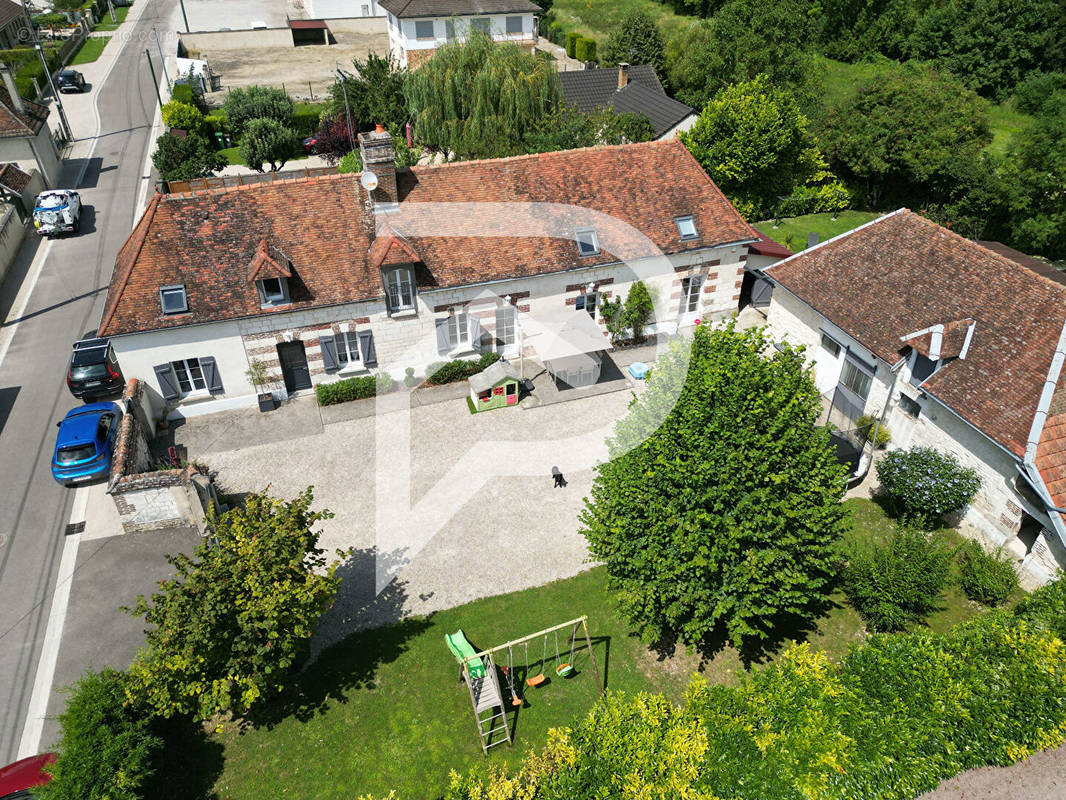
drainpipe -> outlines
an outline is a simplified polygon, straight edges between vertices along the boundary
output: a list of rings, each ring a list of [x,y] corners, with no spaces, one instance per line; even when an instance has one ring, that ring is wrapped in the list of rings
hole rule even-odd
[[[893,377],[885,403],[882,412],[877,419],[869,440],[871,444],[871,451],[870,458],[864,470],[852,480],[861,483],[869,473],[872,466],[877,448],[877,435],[884,419],[886,418],[898,378],[900,369],[907,360],[906,358],[901,358],[896,364],[890,367]]]

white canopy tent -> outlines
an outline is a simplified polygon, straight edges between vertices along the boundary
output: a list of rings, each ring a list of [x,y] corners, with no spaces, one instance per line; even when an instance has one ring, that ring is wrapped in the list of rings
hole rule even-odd
[[[612,348],[599,324],[588,314],[580,310],[566,310],[557,313],[532,315],[523,320],[523,335],[534,349],[538,358],[556,379],[574,388],[595,384],[599,379],[603,352]]]

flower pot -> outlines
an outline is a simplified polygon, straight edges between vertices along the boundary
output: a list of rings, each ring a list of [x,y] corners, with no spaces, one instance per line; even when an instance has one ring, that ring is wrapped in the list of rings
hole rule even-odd
[[[274,410],[276,406],[274,397],[272,393],[268,392],[258,394],[258,404],[260,412],[265,412]]]

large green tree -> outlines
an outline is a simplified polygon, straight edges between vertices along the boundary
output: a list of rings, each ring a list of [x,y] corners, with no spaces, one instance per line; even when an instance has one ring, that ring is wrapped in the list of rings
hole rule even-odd
[[[762,75],[749,82],[734,85],[721,91],[704,109],[695,125],[688,131],[680,133],[680,138],[711,177],[743,215],[749,218],[762,219],[774,214],[782,197],[786,197],[826,169],[806,120],[790,91],[772,86],[767,76]]]
[[[211,176],[226,166],[227,162],[223,156],[219,155],[202,135],[191,133],[183,137],[176,137],[167,132],[156,140],[156,148],[152,155],[153,163],[163,180],[187,180]]]
[[[603,109],[585,115],[572,107],[561,109],[543,119],[525,137],[525,148],[527,152],[546,152],[602,145],[610,145],[651,140],[655,130],[645,116],[629,113],[617,113],[610,109]]]
[[[845,482],[844,469],[836,461],[827,429],[815,426],[821,409],[819,396],[801,355],[788,347],[775,351],[761,330],[736,331],[731,324],[723,328],[698,327],[691,344],[679,342],[657,360],[651,380],[609,442],[612,459],[600,466],[580,520],[593,557],[606,564],[611,592],[621,611],[647,642],[680,641],[697,647],[723,632],[737,645],[750,645],[775,633],[783,620],[807,616],[824,600],[836,567],[835,546],[845,526],[846,512],[840,502]]]
[[[243,135],[245,126],[253,119],[270,118],[287,127],[291,127],[293,123],[294,104],[290,96],[280,89],[272,87],[252,86],[245,88],[238,87],[230,90],[223,104],[230,128],[236,139]]]
[[[651,64],[655,69],[657,74],[661,76],[663,71],[665,41],[662,34],[654,20],[646,13],[638,8],[634,8],[623,17],[620,24],[610,35],[604,47],[601,60],[605,66],[615,66],[622,62],[637,65]]]
[[[244,132],[239,141],[239,152],[245,164],[259,172],[265,172],[264,164],[269,165],[270,171],[277,172],[295,152],[299,142],[294,130],[271,118],[259,118],[248,121],[244,126]]]
[[[132,695],[142,697],[157,716],[168,717],[190,714],[201,720],[225,712],[244,713],[258,701],[279,694],[301,659],[317,619],[333,602],[340,580],[318,546],[319,532],[313,529],[317,522],[332,515],[327,511],[311,511],[311,488],[287,503],[261,495],[249,495],[244,505],[209,521],[212,532],[191,556],[181,555],[167,557],[177,576],[162,583],[150,600],[140,596],[131,612],[148,622],[147,643],[130,667]]]
[[[936,199],[935,185],[953,160],[961,157],[976,158],[991,139],[986,103],[952,77],[918,66],[892,70],[861,85],[857,93],[833,106],[827,112],[818,132],[822,148],[834,171],[861,186],[867,203],[873,207],[899,204],[918,205]]]
[[[931,0],[823,0],[820,4],[819,22],[823,53],[832,58],[848,62],[862,61],[877,53],[896,59],[903,57],[907,49],[909,37],[919,24],[923,14],[931,4]]]
[[[350,112],[354,131],[371,130],[377,124],[384,124],[387,128],[401,130],[409,118],[404,91],[408,70],[402,67],[391,53],[383,57],[371,52],[366,58],[353,60],[354,74],[345,76],[344,81],[335,83],[330,90],[331,98],[327,117],[346,120]]]
[[[560,92],[553,63],[544,57],[525,52],[512,43],[494,42],[484,33],[475,32],[467,40],[448,43],[436,50],[433,58],[411,74],[406,84],[405,92],[419,142],[456,159],[501,157],[523,152],[522,142],[525,136],[559,106]]]

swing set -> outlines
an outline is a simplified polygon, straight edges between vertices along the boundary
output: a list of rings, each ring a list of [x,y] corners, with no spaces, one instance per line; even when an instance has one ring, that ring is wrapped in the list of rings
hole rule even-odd
[[[547,648],[550,636],[554,642],[554,672],[557,677],[568,678],[575,674],[574,659],[578,630],[582,629],[598,691],[602,693],[603,689],[587,625],[586,615],[476,653],[461,630],[445,637],[448,646],[459,665],[461,679],[469,688],[477,727],[483,750],[487,754],[489,748],[504,741],[512,742],[493,655],[507,650],[507,666],[499,669],[506,678],[511,707],[516,709],[524,703],[519,691],[523,681],[518,677],[514,657],[515,650],[521,646],[524,654],[522,666],[525,686],[533,689],[549,682],[545,670],[549,662]],[[559,646],[558,631],[571,628],[569,656],[565,658]],[[542,655],[539,661],[529,662],[529,643],[542,639]],[[505,738],[493,739],[493,734],[503,731]],[[538,673],[530,675],[534,662],[538,667]],[[481,716],[488,710],[490,717]]]

